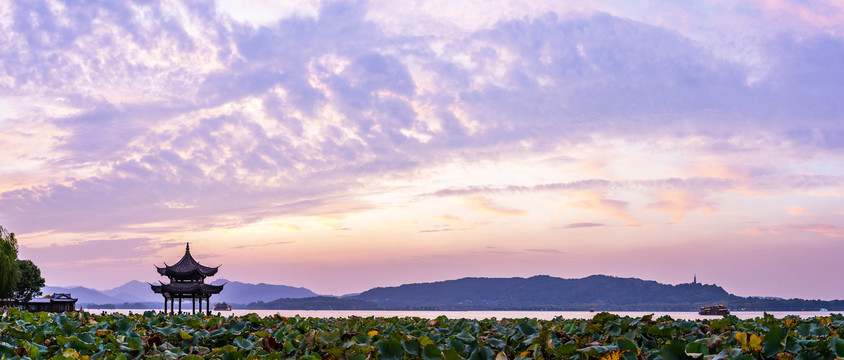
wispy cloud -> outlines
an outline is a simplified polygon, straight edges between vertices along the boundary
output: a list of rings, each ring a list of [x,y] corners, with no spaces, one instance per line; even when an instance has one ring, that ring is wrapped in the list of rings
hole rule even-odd
[[[525,249],[525,251],[530,252],[544,253],[553,254],[562,254],[564,253],[557,249]]]
[[[672,214],[672,222],[677,223],[681,223],[685,215],[693,211],[701,211],[707,214],[711,214],[719,212],[716,208],[717,202],[707,199],[706,195],[696,192],[686,192],[670,191],[661,193],[658,201],[647,205],[646,209]]]
[[[801,223],[799,224],[790,224],[785,226],[789,228],[802,231],[820,233],[825,236],[837,238],[844,238],[844,228],[835,225],[818,223],[814,223],[808,224]]]
[[[801,207],[792,207],[788,208],[788,213],[791,215],[799,216],[800,215],[806,215],[810,213],[808,209]]]
[[[495,203],[491,199],[484,197],[472,197],[466,199],[467,204],[473,209],[477,211],[498,215],[509,216],[526,216],[527,214],[526,210],[508,208]]]
[[[260,247],[264,247],[281,245],[285,245],[295,243],[294,241],[280,241],[276,242],[259,244],[250,244],[242,245],[231,247],[231,249],[242,249]]]
[[[583,228],[600,227],[607,226],[607,225],[603,223],[585,222],[579,222],[575,223],[571,223],[561,227],[556,227],[559,229],[574,229]]]
[[[629,224],[638,224],[639,220],[632,216],[628,212],[628,202],[614,199],[607,198],[606,194],[598,192],[579,192],[574,195],[580,200],[572,203],[571,206],[582,209],[600,212],[607,216],[627,222]]]
[[[778,228],[756,227],[747,228],[743,229],[740,233],[746,235],[754,236],[769,235],[782,235],[782,230]]]

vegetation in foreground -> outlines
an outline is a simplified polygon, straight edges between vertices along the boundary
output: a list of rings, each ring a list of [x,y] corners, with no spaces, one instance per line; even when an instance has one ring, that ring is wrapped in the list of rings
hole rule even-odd
[[[199,359],[204,358],[239,359],[243,358],[294,359],[412,359],[437,360],[574,359],[580,360],[693,359],[719,360],[724,359],[834,359],[844,357],[844,316],[839,314],[808,319],[789,317],[778,319],[770,315],[750,320],[741,320],[733,316],[710,320],[685,321],[648,316],[633,318],[600,312],[591,320],[558,318],[550,321],[531,319],[474,320],[438,318],[434,319],[357,317],[343,318],[260,317],[254,314],[236,317],[180,315],[168,316],[160,313],[95,315],[85,312],[58,314],[32,313],[11,308],[4,311],[0,320],[0,356],[7,358],[104,359]]]

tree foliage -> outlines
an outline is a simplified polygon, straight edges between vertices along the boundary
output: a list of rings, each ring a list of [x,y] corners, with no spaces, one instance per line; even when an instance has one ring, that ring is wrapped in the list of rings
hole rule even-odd
[[[41,295],[41,289],[45,284],[45,280],[41,275],[40,269],[30,260],[19,260],[15,260],[19,275],[19,281],[16,288],[15,297],[24,301],[28,301],[36,296]]]
[[[13,297],[16,291],[20,275],[16,262],[17,258],[17,242],[13,233],[9,233],[6,229],[0,226],[0,298],[7,299]]]

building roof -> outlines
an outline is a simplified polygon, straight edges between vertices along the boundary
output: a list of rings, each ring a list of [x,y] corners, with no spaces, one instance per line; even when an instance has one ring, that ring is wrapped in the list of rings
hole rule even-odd
[[[219,266],[215,267],[208,267],[200,264],[190,255],[189,242],[186,246],[186,250],[184,255],[175,265],[167,265],[165,262],[165,267],[160,267],[156,266],[158,273],[163,276],[174,277],[194,277],[198,275],[205,277],[212,276],[217,273]]]
[[[34,298],[27,302],[30,303],[55,303],[59,302],[72,303],[77,301],[78,299],[71,297],[69,293],[54,293],[52,297]]]
[[[174,283],[166,284],[161,283],[160,285],[150,284],[152,290],[156,293],[183,294],[218,294],[223,288],[225,284],[221,285],[213,285],[196,282],[178,282]]]

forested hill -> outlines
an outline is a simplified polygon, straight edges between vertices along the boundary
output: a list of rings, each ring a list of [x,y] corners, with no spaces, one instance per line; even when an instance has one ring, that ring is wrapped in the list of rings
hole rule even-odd
[[[700,306],[729,302],[736,298],[719,286],[694,283],[670,285],[633,278],[623,278],[599,275],[578,279],[566,279],[547,276],[536,276],[528,278],[468,278],[430,283],[408,284],[395,287],[373,288],[354,297],[384,308],[401,309],[473,309],[494,310],[498,309],[603,310],[676,310],[680,311],[695,310]]]

